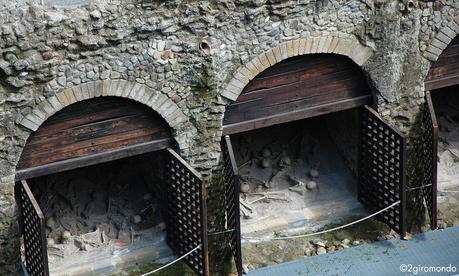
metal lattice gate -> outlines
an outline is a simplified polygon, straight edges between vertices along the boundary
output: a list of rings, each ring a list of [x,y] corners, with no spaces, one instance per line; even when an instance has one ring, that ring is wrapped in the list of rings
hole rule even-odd
[[[167,241],[169,245],[177,255],[184,255],[199,246],[202,246],[184,259],[189,266],[199,275],[209,276],[207,235],[206,196],[206,192],[203,181],[200,175],[192,168],[176,153],[172,149],[167,149],[166,176],[167,207],[166,211]]]
[[[406,151],[406,142],[405,137],[382,120],[376,111],[366,106],[362,110],[360,141],[359,166],[359,182],[358,197],[362,204],[372,212],[381,210],[399,201],[399,203],[391,208],[379,214],[378,219],[386,224],[399,233],[401,237],[405,236],[406,229],[405,210],[405,186],[406,178],[405,173]]]
[[[19,210],[21,232],[23,236],[25,253],[25,267],[29,275],[34,276],[45,276],[49,275],[48,265],[46,236],[45,233],[44,218],[43,214],[30,189],[25,180],[16,183],[15,188],[15,195]]]
[[[436,203],[437,195],[437,161],[438,139],[438,126],[430,93],[426,91],[426,96],[422,122],[422,157],[424,161],[423,168],[423,173],[422,192],[428,211],[431,222],[431,228],[436,230],[437,226],[437,201]]]
[[[229,239],[228,240],[235,262],[238,274],[238,275],[242,275],[243,271],[242,264],[241,241],[239,194],[239,183],[237,166],[235,160],[230,138],[229,136],[225,136],[222,142],[222,154],[224,170],[225,183],[226,187],[225,190],[226,212],[226,230],[228,230]]]

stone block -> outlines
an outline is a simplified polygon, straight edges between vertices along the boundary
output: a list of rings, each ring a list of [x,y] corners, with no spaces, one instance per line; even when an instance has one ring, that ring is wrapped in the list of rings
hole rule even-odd
[[[61,104],[56,96],[51,96],[53,97],[49,97],[47,100],[53,108],[54,109],[54,113],[62,109],[64,106]]]
[[[111,80],[107,80],[109,79],[103,81],[103,85],[102,96],[108,96],[109,87],[110,87]]]
[[[241,67],[240,67],[239,71],[244,77],[250,81],[251,80],[256,76],[249,70],[244,66],[243,66]]]
[[[116,94],[117,89],[120,84],[121,80],[117,80],[119,79],[115,80],[112,80],[110,83],[109,89],[108,91],[108,95],[111,96],[115,96]]]
[[[293,41],[291,40],[287,42],[287,57],[293,57],[294,55],[294,50]]]
[[[452,24],[443,28],[441,31],[443,34],[447,36],[450,40],[450,41],[456,37],[457,33],[453,28],[455,28],[456,27],[452,25],[457,25],[456,23],[452,22]]]
[[[296,39],[292,41],[293,45],[293,56],[297,56],[299,55],[299,51],[300,41],[299,39]]]
[[[281,59],[282,57],[281,61],[287,59],[289,57],[288,52],[287,42],[285,42],[280,45],[281,47]]]
[[[431,41],[431,45],[436,47],[437,48],[442,50],[443,51],[447,46],[447,44],[443,42],[439,39],[436,37]]]
[[[59,92],[61,93],[57,93],[56,95],[58,99],[63,106],[67,106],[71,104],[70,103],[68,99],[67,98],[66,94],[63,92]]]
[[[448,28],[446,27],[444,28],[438,33],[437,32],[436,38],[447,45],[451,42],[452,38],[451,38],[442,31]]]
[[[364,64],[373,54],[373,51],[370,49],[359,44],[355,44],[354,50],[352,52],[350,56],[350,57],[356,64],[360,66]]]
[[[83,93],[81,89],[81,85],[78,85],[72,88],[72,89],[74,93],[75,97],[77,101],[82,101],[83,99]]]
[[[62,93],[65,93],[68,100],[69,100],[70,104],[72,104],[78,101],[77,100],[75,97],[73,89],[67,89]]]
[[[311,52],[312,41],[312,37],[310,37],[306,39],[305,42],[305,48],[303,54],[310,54]]]
[[[98,97],[102,96],[103,90],[103,81],[95,81],[94,84],[94,96],[97,97]]]
[[[47,117],[52,116],[55,112],[55,110],[47,100],[43,100],[39,105],[39,106],[43,112],[44,111],[47,115]]]
[[[279,45],[273,49],[274,55],[276,61],[275,64],[281,61],[282,61],[281,45]]]
[[[23,118],[20,123],[23,126],[33,131],[39,130],[38,129],[39,127],[40,126],[31,121],[26,118]]]
[[[298,51],[298,55],[303,55],[305,51],[306,41],[306,39],[300,39],[299,47]]]
[[[276,58],[274,54],[274,51],[273,50],[269,50],[266,54],[266,56],[271,66],[276,64],[277,63]]]
[[[39,117],[36,115],[32,113],[29,113],[29,114],[25,116],[25,119],[29,121],[38,126],[40,126],[43,122],[43,120]]]
[[[159,107],[165,103],[168,99],[167,97],[162,94],[158,93],[157,97],[155,97],[155,100],[150,102],[151,106],[150,107],[155,110],[158,110]]]
[[[261,64],[263,68],[263,70],[271,66],[267,56],[265,53],[263,53],[258,56],[258,59]]]

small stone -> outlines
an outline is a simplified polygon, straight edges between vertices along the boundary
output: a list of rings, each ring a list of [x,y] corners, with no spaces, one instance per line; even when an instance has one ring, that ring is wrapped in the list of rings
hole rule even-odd
[[[314,239],[312,243],[316,246],[321,247],[325,247],[325,244],[322,240],[318,239]]]
[[[133,218],[133,222],[136,224],[140,224],[138,223],[142,222],[142,219],[140,215],[135,215]]]
[[[360,241],[356,240],[352,242],[352,245],[355,246],[360,245]]]
[[[306,188],[310,190],[313,190],[317,188],[317,182],[313,181],[310,181],[306,184]]]
[[[247,264],[243,264],[242,266],[244,274],[247,274],[249,271]]]
[[[350,240],[346,238],[347,239],[343,239],[341,243],[346,245],[350,244]]]
[[[163,51],[165,49],[166,43],[165,41],[159,40],[161,41],[157,41],[157,47],[158,51]]]
[[[326,254],[327,252],[327,250],[323,247],[318,247],[316,253],[317,251],[317,255],[319,255]]]
[[[96,19],[102,18],[101,17],[101,12],[99,10],[95,10],[91,12],[90,11],[90,16]]]
[[[333,245],[332,245],[328,247],[327,248],[327,252],[330,253],[334,252],[336,249],[337,248]]]

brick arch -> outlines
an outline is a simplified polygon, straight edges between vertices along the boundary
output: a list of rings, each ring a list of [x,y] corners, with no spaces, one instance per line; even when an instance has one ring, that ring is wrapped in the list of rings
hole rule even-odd
[[[184,123],[188,121],[186,116],[177,105],[177,104],[166,96],[142,84],[123,80],[105,80],[86,83],[65,90],[45,99],[38,104],[26,115],[19,119],[17,123],[32,131],[36,131],[46,120],[57,112],[70,105],[77,102],[97,97],[108,96],[113,96],[127,98],[142,103],[156,111],[168,124],[173,129],[177,129]],[[175,136],[181,150],[187,147],[183,137]]]
[[[322,53],[332,53],[346,56],[352,59],[357,65],[361,66],[373,55],[373,51],[368,47],[364,46],[357,40],[331,35],[327,36],[313,37],[302,39],[298,39],[284,42],[266,52],[259,55],[246,64],[239,67],[230,81],[228,82],[221,95],[230,100],[235,101],[238,97],[244,88],[253,78],[266,69],[288,58],[300,55]]]
[[[424,54],[426,58],[433,62],[435,62],[453,39],[459,34],[459,15],[457,15],[450,23],[440,29],[431,41],[427,49]]]

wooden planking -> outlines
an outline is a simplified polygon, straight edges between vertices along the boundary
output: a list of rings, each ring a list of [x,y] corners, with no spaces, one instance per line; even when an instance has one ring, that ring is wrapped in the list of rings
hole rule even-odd
[[[446,49],[442,53],[437,60],[431,67],[425,81],[425,90],[432,90],[455,85],[459,84],[459,35],[455,39],[453,39]]]
[[[224,133],[228,134],[258,128],[289,121],[288,116],[292,121],[328,112],[332,112],[371,103],[371,93],[366,81],[359,67],[348,58],[343,56],[328,54],[318,54],[316,55],[308,55],[289,59],[267,69],[252,80],[244,89],[238,99],[227,107],[224,119]]]
[[[65,108],[48,119],[28,140],[21,156],[17,169],[22,170],[43,166],[62,161],[91,156],[137,145],[150,144],[150,149],[156,147],[151,145],[156,143],[163,147],[170,146],[171,133],[169,127],[162,117],[148,107],[134,101],[112,97],[104,97],[82,101]],[[123,155],[116,151],[119,156]]]

